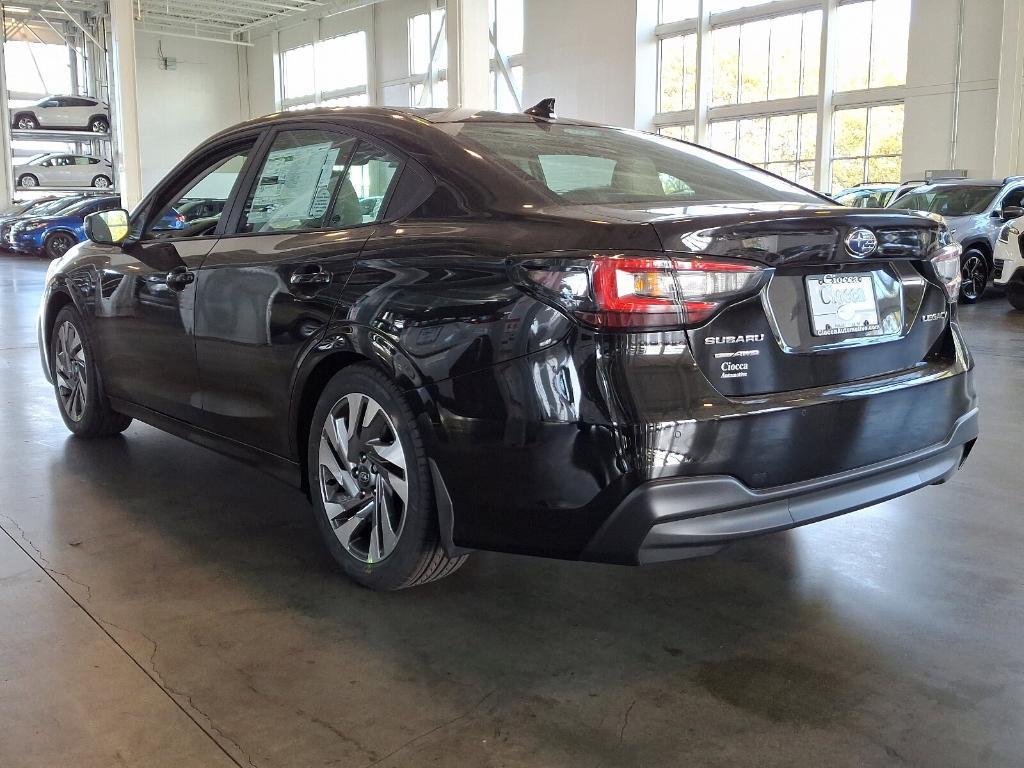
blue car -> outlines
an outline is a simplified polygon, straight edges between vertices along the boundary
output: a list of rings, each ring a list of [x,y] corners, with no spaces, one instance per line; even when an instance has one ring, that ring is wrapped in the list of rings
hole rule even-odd
[[[97,212],[121,208],[120,198],[116,196],[87,198],[50,215],[28,217],[14,224],[6,236],[6,246],[16,252],[34,255],[42,255],[52,259],[60,258],[72,247],[85,239],[84,220],[87,215]],[[163,216],[155,229],[164,230],[182,229],[186,226],[185,217],[172,208]]]

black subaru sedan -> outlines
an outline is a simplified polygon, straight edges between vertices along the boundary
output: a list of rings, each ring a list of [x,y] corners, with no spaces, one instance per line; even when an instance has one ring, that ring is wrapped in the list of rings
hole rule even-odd
[[[903,211],[847,209],[777,176],[703,148],[643,133],[534,114],[348,107],[279,114],[226,129],[188,156],[130,213],[114,210],[89,217],[88,240],[51,265],[38,321],[43,364],[67,428],[80,437],[112,436],[138,420],[258,466],[307,492],[326,545],[349,577],[376,590],[423,584],[454,572],[474,548],[633,565],[708,554],[739,538],[787,529],[864,507],[951,478],[979,434],[971,360],[956,320],[960,250],[941,221]],[[165,212],[199,199],[218,201],[217,213],[170,232],[156,226]]]

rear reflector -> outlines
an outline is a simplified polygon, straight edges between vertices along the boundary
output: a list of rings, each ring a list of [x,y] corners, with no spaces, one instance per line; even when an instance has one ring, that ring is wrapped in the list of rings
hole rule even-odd
[[[513,270],[521,284],[593,327],[612,329],[662,329],[683,327],[704,322],[727,303],[752,295],[766,283],[772,272],[770,268],[746,262],[657,255],[588,254],[577,258],[532,259],[514,265]]]

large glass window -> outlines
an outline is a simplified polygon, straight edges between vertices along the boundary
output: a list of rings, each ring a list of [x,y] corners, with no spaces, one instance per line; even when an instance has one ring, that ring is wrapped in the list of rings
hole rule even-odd
[[[900,104],[887,105],[836,110],[833,124],[833,155],[831,163],[832,192],[866,182],[900,182],[903,144],[904,105]]]
[[[710,123],[709,143],[712,148],[806,186],[813,187],[814,177],[817,121],[815,113],[805,113],[720,121]]]
[[[832,185],[900,181],[904,90],[906,79],[911,0],[841,0],[830,21],[839,30],[829,51],[822,51],[825,1],[801,4],[774,0],[659,0],[657,109],[653,127],[663,135],[684,138],[700,136],[703,143],[805,184],[832,191]],[[831,97],[835,108],[827,114],[817,114],[822,59],[827,57],[835,71]],[[823,130],[833,137],[833,152],[817,165],[817,134]],[[703,34],[705,43],[698,57],[697,42]]]
[[[4,43],[4,53],[6,60],[7,91],[31,94],[54,94],[69,93],[72,89],[68,53],[66,46],[19,40],[12,40]]]
[[[444,10],[435,10],[430,13],[417,14],[409,18],[409,70],[411,82],[408,87],[408,104],[415,106],[448,106],[446,78],[447,52]]]
[[[304,109],[316,106],[330,106],[364,104],[368,102],[367,40],[365,31],[357,31],[352,33],[285,50],[281,57],[282,105],[286,110]]]
[[[804,13],[759,20],[712,30],[711,40],[713,68],[711,106],[764,101],[774,99],[813,95],[817,94],[822,11],[812,11]]]
[[[903,85],[906,81],[907,58],[910,20],[910,0],[867,0],[838,7],[838,27],[842,32],[837,36],[836,67],[836,90],[844,91]]]
[[[697,65],[697,37],[695,33],[666,38],[660,42],[660,91],[659,112],[668,112],[694,109],[695,105]]]
[[[491,107],[499,111],[518,111],[522,110],[523,78],[524,22],[524,0],[490,0],[490,21],[494,42],[491,47],[492,57],[490,67],[491,86],[490,91]]]
[[[313,44],[309,44],[284,51],[282,55],[282,76],[283,96],[285,100],[307,97],[313,97],[315,93],[315,63],[314,48]]]

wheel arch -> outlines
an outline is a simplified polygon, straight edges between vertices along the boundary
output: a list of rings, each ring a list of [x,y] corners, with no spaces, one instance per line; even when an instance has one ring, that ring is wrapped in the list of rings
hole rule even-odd
[[[87,121],[87,125],[91,125],[94,120],[101,119],[107,122],[109,127],[110,120],[109,115],[102,113],[95,113],[90,116]]]
[[[63,285],[58,285],[52,288],[46,303],[41,322],[40,344],[46,363],[47,376],[49,377],[52,364],[50,349],[50,345],[57,316],[64,307],[68,305],[76,306],[70,292]]]
[[[985,258],[990,272],[992,268],[994,256],[992,247],[986,238],[976,238],[964,241],[961,245],[964,252],[973,249],[978,250]]]
[[[329,354],[319,360],[297,381],[293,391],[292,417],[292,444],[300,467],[301,489],[308,496],[310,492],[308,480],[306,446],[308,439],[311,420],[320,396],[329,381],[341,370],[354,364],[366,363],[383,370],[381,366],[374,364],[373,360],[357,352],[346,350],[341,350]]]

